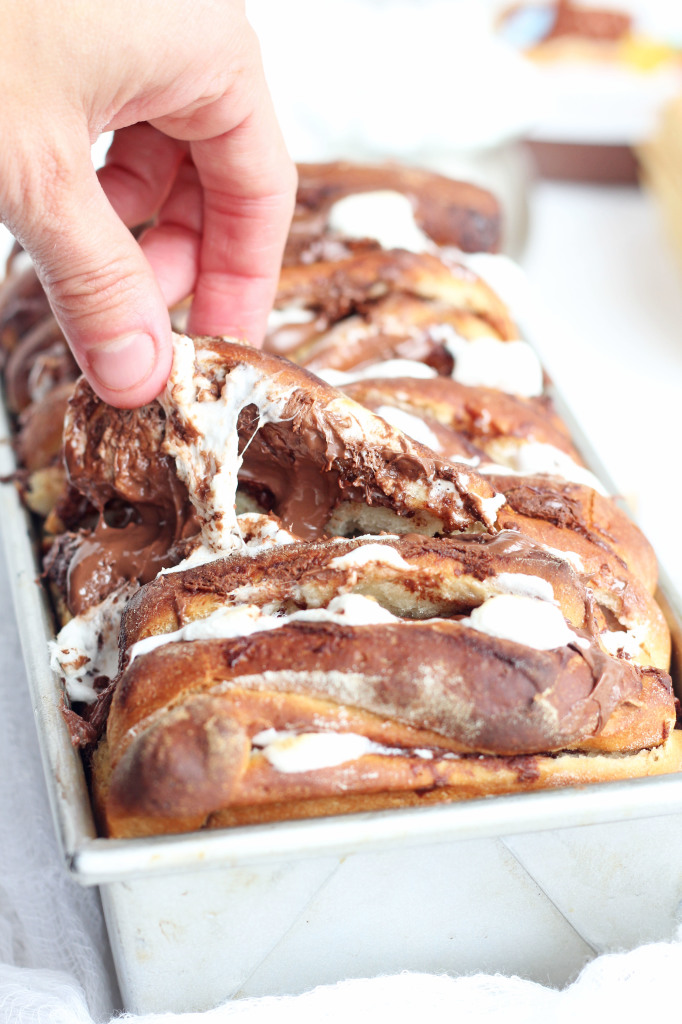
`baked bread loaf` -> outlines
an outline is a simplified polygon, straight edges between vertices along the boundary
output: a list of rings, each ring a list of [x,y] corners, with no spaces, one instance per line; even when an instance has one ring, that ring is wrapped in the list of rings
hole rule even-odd
[[[409,252],[351,240],[334,254],[290,247],[264,352],[234,340],[176,336],[172,378],[157,402],[138,410],[115,410],[101,402],[83,379],[77,381],[48,318],[14,338],[7,379],[19,417],[16,446],[29,478],[49,467],[62,474],[47,513],[45,572],[62,624],[51,653],[70,698],[69,724],[89,763],[96,814],[103,834],[126,837],[460,799],[680,770],[682,746],[670,676],[670,633],[654,597],[657,563],[645,538],[587,469],[552,404],[548,380],[499,296],[452,252]],[[328,241],[327,198],[377,187],[376,170],[348,169],[345,185],[338,166],[306,170],[299,205],[311,211],[307,235]],[[40,405],[67,404],[61,459],[41,422]],[[47,384],[40,401],[31,389],[37,377]]]
[[[376,237],[372,229],[378,222],[368,218],[376,209],[377,202],[390,202],[390,212],[414,221],[407,229],[407,236],[418,241],[419,246],[452,248],[466,252],[494,252],[499,249],[501,238],[501,212],[498,202],[491,193],[470,183],[457,181],[431,171],[392,163],[372,165],[338,161],[324,164],[299,164],[297,202],[284,260],[284,265],[301,264],[337,258],[378,247],[384,239]],[[357,196],[361,199],[348,202],[348,198]],[[393,238],[391,245],[401,244]],[[388,229],[395,231],[395,223]]]
[[[524,537],[522,520],[503,531],[491,516],[445,519],[439,493],[444,478],[434,465],[425,479],[415,475],[433,515],[441,518],[435,536],[381,533],[347,540],[329,538],[328,489],[316,484],[326,512],[311,540],[295,540],[252,555],[237,552],[200,566],[162,575],[131,597],[122,620],[118,679],[114,687],[106,733],[94,760],[95,800],[107,833],[124,836],[388,806],[404,801],[449,799],[626,776],[628,764],[645,773],[670,770],[679,763],[681,749],[669,676],[624,637],[641,638],[641,623],[628,629],[607,606],[612,591],[600,592],[565,560]],[[230,376],[222,368],[272,363],[249,349],[246,362],[235,364],[239,347],[213,341],[199,343],[193,373],[197,395],[225,396]],[[366,419],[364,442],[382,470],[361,480],[366,498],[419,528],[421,521],[401,491],[376,490],[389,447],[398,444],[398,435],[376,433]],[[295,391],[276,409],[272,397],[283,382],[274,380],[266,394],[249,392],[257,407],[246,434],[259,414],[272,420],[260,429],[297,431],[291,405],[301,400]],[[207,479],[198,474],[185,480],[213,549],[230,545],[201,510]],[[351,440],[344,455],[320,445],[321,461],[343,480],[345,460],[364,473]],[[179,420],[167,397],[163,400],[172,436],[196,425],[184,407]],[[480,509],[476,473],[466,470],[473,508]],[[288,502],[260,479],[286,517]],[[206,389],[208,366],[223,382],[220,388]],[[315,435],[318,442],[332,432],[328,421]],[[665,624],[659,657],[667,664]],[[264,455],[259,454],[249,478],[254,482]],[[169,395],[187,387],[172,380]],[[297,375],[287,369],[285,392]],[[218,478],[222,464],[213,454]]]

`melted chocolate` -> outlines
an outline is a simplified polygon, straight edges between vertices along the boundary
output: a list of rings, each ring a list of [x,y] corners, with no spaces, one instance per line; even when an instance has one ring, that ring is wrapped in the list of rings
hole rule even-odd
[[[612,544],[613,540],[605,531],[598,533],[588,525],[583,514],[580,501],[572,498],[564,491],[552,486],[551,479],[541,477],[538,483],[534,484],[532,478],[526,478],[521,481],[517,478],[497,475],[490,477],[491,482],[504,492],[509,506],[521,515],[550,522],[557,527],[575,532],[583,536],[602,549],[609,552],[625,567],[625,562],[619,557]]]
[[[174,522],[132,522],[121,528],[110,527],[102,517],[93,531],[78,535],[78,541],[74,544],[65,571],[60,569],[69,610],[76,616],[98,603],[124,581],[148,582],[156,577],[161,568],[177,564],[198,539],[196,523],[192,524],[190,537],[176,537],[178,524]]]

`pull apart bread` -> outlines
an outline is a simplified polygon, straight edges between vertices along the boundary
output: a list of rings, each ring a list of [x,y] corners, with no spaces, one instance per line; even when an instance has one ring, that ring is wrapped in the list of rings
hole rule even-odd
[[[130,836],[443,800],[673,770],[680,761],[668,667],[668,631],[648,591],[622,557],[632,546],[635,564],[642,538],[605,498],[591,502],[587,486],[555,482],[552,501],[583,509],[585,560],[603,557],[597,581],[576,553],[567,561],[558,547],[539,541],[543,520],[515,510],[487,476],[414,440],[380,416],[288,361],[226,340],[177,338],[173,376],[157,408],[122,413],[103,406],[83,380],[76,386],[67,418],[64,452],[71,482],[100,510],[119,500],[161,509],[196,528],[175,571],[162,571],[127,599],[120,628],[118,675],[112,686],[106,731],[92,761],[95,802],[107,835]],[[72,550],[70,568],[76,577],[82,547],[90,558],[91,534]],[[239,486],[253,511],[237,514]],[[190,498],[191,514],[178,497],[182,486]],[[163,465],[159,479],[149,467]]]
[[[66,362],[38,360],[67,405],[61,461],[51,453],[24,468],[26,493],[37,494],[36,472],[55,470],[45,525],[45,574],[63,623],[51,655],[72,702],[66,717],[88,759],[97,816],[104,835],[127,837],[411,805],[677,771],[682,767],[682,746],[669,670],[671,634],[654,598],[657,563],[646,540],[583,464],[548,395],[547,379],[499,296],[466,264],[432,242],[419,253],[360,244],[350,235],[343,246],[289,250],[264,352],[230,339],[176,337],[172,377],[158,401],[139,410],[116,410],[104,404]],[[19,453],[38,406],[16,350],[10,351]],[[332,165],[319,191],[326,226],[333,183],[346,165]]]

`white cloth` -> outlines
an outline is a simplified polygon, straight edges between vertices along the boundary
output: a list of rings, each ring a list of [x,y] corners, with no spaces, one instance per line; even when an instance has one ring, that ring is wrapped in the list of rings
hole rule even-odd
[[[57,844],[43,776],[42,764],[8,586],[3,549],[0,590],[0,850],[0,964],[0,1021],[16,1019],[5,1013],[6,992],[40,991],[66,994],[70,986],[76,991],[70,1002],[78,1002],[78,985],[84,988],[94,1017],[102,1019],[109,1015],[118,994],[111,975],[108,948],[97,892],[74,885],[64,868]],[[37,1019],[31,1015],[16,1016],[17,1023]]]
[[[518,978],[478,975],[465,978],[411,974],[342,982],[334,986],[323,986],[301,996],[252,999],[236,1002],[201,1013],[124,1016],[128,1024],[291,1024],[339,1024],[389,1021],[396,1024],[425,1020],[475,1022],[479,1024],[573,1024],[582,1020],[618,1019],[619,1024],[639,1024],[651,1014],[652,1006],[673,1007],[679,995],[677,980],[682,964],[682,944],[651,944],[631,953],[605,955],[587,966],[575,984],[560,992]],[[92,1024],[82,993],[72,980],[55,972],[25,970],[0,966],[0,1018],[4,1024]]]

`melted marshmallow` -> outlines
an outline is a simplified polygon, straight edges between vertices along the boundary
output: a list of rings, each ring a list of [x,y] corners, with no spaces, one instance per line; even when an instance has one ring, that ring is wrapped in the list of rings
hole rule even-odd
[[[414,567],[410,565],[394,547],[383,543],[371,543],[356,548],[346,554],[332,559],[328,564],[328,568],[356,568],[364,566],[370,563],[379,563],[386,564],[404,571],[413,571]]]
[[[239,553],[245,555],[255,555],[262,551],[272,547],[286,545],[296,542],[296,537],[280,525],[270,515],[259,513],[242,513],[235,519],[243,542]],[[200,542],[184,560],[173,566],[161,568],[159,575],[165,575],[213,562],[225,556],[226,552],[215,550]]]
[[[468,619],[463,619],[460,623],[490,636],[515,642],[539,650],[551,650],[570,644],[589,646],[589,641],[579,637],[568,626],[559,608],[545,600],[514,594],[501,594],[490,598],[472,611]]]
[[[361,368],[342,371],[331,368],[323,368],[315,371],[316,375],[333,387],[342,387],[353,382],[367,379],[398,378],[402,377],[420,379],[429,379],[438,376],[437,370],[419,361],[404,359],[393,359],[371,364]]]
[[[617,656],[624,654],[634,659],[640,658],[643,653],[643,638],[640,631],[636,629],[632,629],[627,631],[603,631],[600,635],[600,641],[607,652],[613,656]]]
[[[128,583],[116,589],[101,602],[70,620],[60,631],[55,640],[49,642],[50,662],[51,669],[63,678],[67,694],[72,702],[76,701],[91,703],[96,700],[98,693],[94,686],[95,680],[103,676],[113,679],[118,671],[118,643],[121,615],[127,601],[136,589],[136,584]]]
[[[279,628],[298,622],[331,622],[347,626],[362,626],[397,622],[398,618],[370,598],[351,593],[335,597],[326,608],[316,608],[306,609],[289,614],[278,615],[265,613],[260,607],[253,605],[228,606],[218,609],[205,618],[195,620],[172,632],[148,637],[139,641],[132,646],[129,652],[129,661],[168,643],[209,639],[232,639]]]
[[[548,602],[554,603],[554,593],[551,584],[543,578],[518,572],[516,573],[500,573],[483,582],[485,587],[492,594],[510,594],[532,598]]]
[[[558,477],[564,480],[590,487],[605,496],[606,490],[593,473],[576,463],[569,455],[552,445],[538,442],[526,442],[504,451],[506,465],[502,466],[491,464],[482,465],[479,470],[482,474],[494,474],[503,473],[523,476],[528,475],[545,474]]]
[[[244,543],[246,553],[253,554],[272,547],[286,545],[296,542],[296,537],[267,514],[252,512],[247,512],[238,516],[237,521]]]
[[[282,327],[298,324],[310,323],[314,321],[317,315],[313,310],[298,306],[289,306],[281,309],[272,309],[269,315],[267,327],[269,331],[279,330]]]
[[[209,380],[202,376],[200,364],[214,361],[220,367],[220,357],[201,350],[198,361],[192,339],[174,334],[174,357],[172,371],[166,388],[159,398],[168,418],[163,450],[175,458],[178,477],[185,483],[202,525],[202,539],[205,546],[215,551],[228,553],[242,545],[235,509],[237,475],[243,458],[239,455],[237,424],[240,412],[248,405],[255,404],[259,412],[258,428],[264,423],[278,421],[286,395],[277,403],[270,401],[266,382],[256,367],[241,363],[226,374],[219,396],[213,397]]]
[[[464,385],[486,387],[525,397],[535,397],[542,395],[544,387],[542,366],[533,349],[524,340],[504,341],[491,337],[468,339],[461,336],[448,324],[432,327],[429,333],[434,340],[441,341],[454,360],[453,379]]]
[[[252,745],[261,751],[276,770],[285,773],[293,773],[318,770],[323,768],[339,766],[371,753],[387,756],[398,755],[418,757],[425,760],[434,759],[434,752],[425,747],[408,750],[382,745],[361,734],[332,732],[298,733],[271,728],[262,731],[252,737]],[[446,754],[442,756],[458,756]]]
[[[478,503],[481,514],[486,525],[491,526],[495,525],[498,511],[506,502],[506,496],[502,493],[495,493],[488,498],[472,495]],[[436,480],[430,486],[430,492],[441,497],[459,494],[452,481]],[[467,474],[459,473],[459,481],[464,487],[468,488],[470,484],[470,479]]]
[[[480,498],[478,499],[482,514],[487,525],[491,526],[495,524],[497,519],[497,514],[499,510],[506,502],[506,496],[502,493],[497,493],[488,498]]]
[[[267,729],[251,738],[253,745],[262,749],[264,756],[279,771],[285,773],[296,773],[332,767],[354,760],[370,752],[376,745],[367,736],[351,733],[296,733]]]
[[[276,411],[264,394],[264,386],[253,367],[239,366],[228,375],[219,400],[199,402],[194,360],[194,346],[189,338],[176,337],[173,370],[165,396],[164,410],[178,414],[200,433],[196,443],[185,443],[180,435],[167,441],[166,449],[176,456],[178,475],[186,483],[195,506],[203,517],[202,542],[178,565],[162,569],[160,574],[179,571],[213,561],[238,549],[241,553],[252,554],[271,546],[291,543],[296,539],[266,515],[247,513],[237,517],[235,511],[237,475],[241,462],[238,452],[237,419],[242,408],[253,403],[258,405],[262,421],[276,419]],[[98,697],[93,683],[99,676],[114,677],[118,669],[118,636],[123,608],[136,587],[129,585],[116,591],[100,604],[71,620],[50,645],[52,667],[64,680],[71,701],[93,702]],[[197,497],[203,480],[211,472],[210,496],[205,503]]]
[[[221,552],[215,550],[203,543],[199,543],[190,553],[187,557],[176,564],[168,567],[164,567],[160,570],[158,575],[161,576],[183,571],[187,569],[194,568],[217,560],[230,552]]]
[[[404,194],[391,190],[377,190],[347,196],[334,203],[330,210],[328,223],[330,228],[349,238],[374,238],[386,249],[399,248],[415,252],[434,251],[434,242],[417,226],[412,205]]]
[[[465,254],[457,253],[457,258],[478,275],[487,283],[507,307],[514,319],[521,319],[528,308],[535,300],[531,293],[527,276],[520,266],[507,256],[501,254],[483,253]]]
[[[541,545],[548,553],[564,561],[568,562],[575,571],[581,573],[585,573],[585,567],[584,562],[580,555],[571,551],[567,551],[555,548],[548,545]]]
[[[441,450],[440,443],[436,435],[422,419],[399,408],[391,406],[381,406],[375,409],[376,414],[385,420],[392,426],[400,430],[411,438],[437,452]]]

